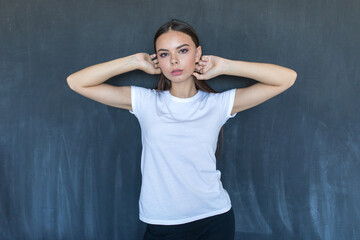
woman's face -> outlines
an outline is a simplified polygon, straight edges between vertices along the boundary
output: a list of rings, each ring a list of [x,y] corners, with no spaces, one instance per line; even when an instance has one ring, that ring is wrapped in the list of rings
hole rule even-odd
[[[181,32],[177,31],[170,30],[157,38],[156,43],[157,56],[159,64],[160,69],[167,79],[176,82],[180,82],[194,79],[193,78],[192,74],[195,69],[196,62],[198,62],[201,56],[201,46],[196,48],[195,44],[189,35]]]

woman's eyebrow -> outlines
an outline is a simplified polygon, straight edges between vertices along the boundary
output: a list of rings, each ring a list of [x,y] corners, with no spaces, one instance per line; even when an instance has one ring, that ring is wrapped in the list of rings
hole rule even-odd
[[[191,46],[187,44],[183,44],[179,46],[175,49],[178,49],[184,46]],[[166,49],[159,49],[158,52],[161,51],[169,51]]]

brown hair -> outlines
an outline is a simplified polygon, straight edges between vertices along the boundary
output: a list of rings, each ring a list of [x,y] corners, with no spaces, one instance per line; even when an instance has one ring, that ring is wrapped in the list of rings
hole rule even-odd
[[[183,21],[176,19],[172,19],[172,20],[162,25],[157,31],[154,37],[154,50],[156,54],[156,41],[158,37],[167,32],[171,30],[176,31],[178,31],[186,34],[189,35],[195,44],[196,47],[200,46],[199,38],[198,37],[193,27],[192,27],[187,23]],[[171,81],[165,77],[166,76],[162,73],[161,72],[160,77],[156,90],[158,91],[169,90],[171,87]],[[199,80],[194,77],[194,81],[196,89],[199,90],[199,89],[205,92],[218,93],[208,85],[206,81],[202,80]],[[222,150],[223,148],[223,128],[222,126],[220,133],[221,131],[222,141]],[[217,146],[216,153],[218,153],[218,144]]]

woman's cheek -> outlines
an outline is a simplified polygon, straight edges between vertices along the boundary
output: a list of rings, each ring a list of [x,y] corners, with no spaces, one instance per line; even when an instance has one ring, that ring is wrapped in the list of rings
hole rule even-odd
[[[190,62],[189,67],[192,69],[189,69],[193,72],[195,70],[196,64],[195,59],[191,59]]]
[[[165,68],[162,62],[160,60],[158,64],[158,65],[162,72],[166,69]]]
[[[168,70],[166,66],[166,64],[165,64],[160,61],[159,62],[159,67],[161,70],[161,71],[165,76],[165,77],[169,78],[170,76],[166,73],[168,73],[167,70]]]

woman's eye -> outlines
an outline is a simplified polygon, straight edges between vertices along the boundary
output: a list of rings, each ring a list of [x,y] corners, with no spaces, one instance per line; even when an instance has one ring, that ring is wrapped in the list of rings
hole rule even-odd
[[[178,52],[183,53],[189,52],[188,51],[188,49],[182,49]],[[162,53],[161,52],[160,57],[164,57],[168,56],[168,53]]]

